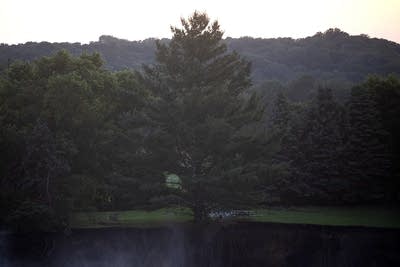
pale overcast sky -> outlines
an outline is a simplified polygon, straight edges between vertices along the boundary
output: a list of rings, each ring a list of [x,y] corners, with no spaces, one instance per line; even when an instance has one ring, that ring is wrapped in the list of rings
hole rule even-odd
[[[0,43],[20,43],[30,41],[42,41],[59,42],[63,41],[87,43],[98,40],[99,36],[104,34],[130,40],[141,40],[151,37],[171,37],[169,25],[180,25],[179,18],[188,16],[195,10],[206,11],[212,19],[218,19],[225,33],[225,37],[235,37],[248,36],[269,38],[274,37],[287,37],[300,38],[312,35],[319,31],[324,31],[336,27],[351,34],[367,34],[373,37],[384,38],[400,43],[400,0],[243,0],[239,1],[231,0],[166,0],[162,1],[150,0],[114,0],[110,1],[96,0],[0,0]]]

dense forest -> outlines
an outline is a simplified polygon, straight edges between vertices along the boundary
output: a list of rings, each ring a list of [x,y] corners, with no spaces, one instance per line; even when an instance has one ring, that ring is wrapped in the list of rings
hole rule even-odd
[[[283,38],[267,39],[247,37],[237,38],[227,38],[222,40],[227,46],[229,50],[235,50],[245,58],[252,62],[252,77],[254,84],[267,80],[276,80],[282,82],[287,82],[303,76],[311,76],[320,80],[328,81],[332,80],[344,82],[361,82],[366,75],[375,74],[381,75],[392,74],[398,74],[400,67],[400,45],[396,43],[383,39],[370,38],[366,35],[352,36],[338,29],[329,29],[323,33],[319,32],[313,36],[301,39]],[[142,64],[155,63],[156,39],[148,39],[141,41],[130,41],[116,38],[112,36],[102,35],[98,41],[87,44],[69,43],[30,42],[23,44],[14,45],[0,44],[0,66],[6,67],[8,63],[17,59],[22,60],[31,60],[38,59],[43,56],[48,56],[62,49],[69,51],[73,55],[78,56],[84,52],[88,53],[99,52],[105,62],[105,67],[110,70],[140,69]],[[163,39],[162,42],[169,43],[170,39]]]
[[[71,211],[143,209],[151,209],[173,205],[189,207],[197,221],[206,220],[210,211],[227,208],[314,204],[344,205],[359,204],[398,204],[400,200],[400,82],[398,78],[400,67],[400,45],[363,36],[351,36],[338,30],[329,30],[304,39],[222,39],[223,34],[217,22],[212,23],[205,14],[194,13],[190,20],[182,20],[182,28],[172,28],[173,36],[171,40],[132,42],[105,36],[87,45],[76,44],[28,43],[21,45],[0,45],[0,61],[3,65],[0,77],[0,187],[0,223],[26,229],[32,227],[45,229],[68,226],[68,215]],[[366,76],[377,73],[384,76]]]

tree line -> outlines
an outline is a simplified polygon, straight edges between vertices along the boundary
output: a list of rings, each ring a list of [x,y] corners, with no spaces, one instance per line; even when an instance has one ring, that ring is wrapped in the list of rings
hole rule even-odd
[[[338,29],[329,29],[323,33],[319,32],[312,36],[300,39],[284,38],[274,38],[268,39],[247,37],[235,38],[228,37],[223,40],[230,51],[235,50],[252,63],[252,75],[253,82],[258,83],[268,80],[277,80],[281,82],[288,82],[305,75],[326,81],[331,80],[356,83],[363,81],[368,74],[386,75],[391,73],[399,75],[400,63],[400,45],[383,39],[371,38],[363,34],[352,36]],[[112,36],[102,35],[98,40],[88,44],[72,43],[29,42],[16,45],[0,44],[0,68],[5,68],[12,60],[34,60],[44,56],[48,56],[62,49],[69,51],[73,55],[78,56],[83,53],[91,53],[96,52],[100,53],[105,62],[107,69],[114,70],[133,69],[140,70],[142,64],[150,64],[155,62],[156,41],[168,43],[170,39],[158,40],[151,38],[140,41],[130,41],[116,38]]]
[[[196,221],[206,220],[210,212],[219,209],[259,207],[265,205],[342,204],[398,204],[399,199],[400,133],[400,81],[394,76],[382,77],[374,76],[355,86],[338,101],[332,88],[317,85],[308,96],[296,91],[297,86],[287,87],[275,82],[252,86],[250,62],[227,46],[218,22],[211,22],[206,14],[195,12],[190,18],[182,20],[182,28],[172,27],[173,38],[168,42],[156,42],[155,63],[146,65],[139,70],[112,71],[106,68],[100,54],[96,53],[74,56],[64,50],[31,62],[16,61],[2,71],[0,78],[0,180],[1,186],[0,201],[1,223],[23,229],[34,227],[45,229],[68,226],[68,214],[74,211],[139,209],[151,209],[174,205],[190,207]]]

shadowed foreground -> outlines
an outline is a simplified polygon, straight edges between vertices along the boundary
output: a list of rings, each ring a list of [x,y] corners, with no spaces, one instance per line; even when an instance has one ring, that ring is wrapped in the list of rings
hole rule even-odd
[[[25,267],[48,266],[72,267],[77,266],[99,267],[112,266],[118,267],[139,266],[203,267],[208,266],[296,266],[399,266],[400,262],[400,231],[392,229],[288,225],[258,223],[247,223],[195,225],[184,224],[161,228],[101,229],[75,230],[68,236],[56,234],[20,235],[2,235],[0,266],[8,267],[17,266]]]

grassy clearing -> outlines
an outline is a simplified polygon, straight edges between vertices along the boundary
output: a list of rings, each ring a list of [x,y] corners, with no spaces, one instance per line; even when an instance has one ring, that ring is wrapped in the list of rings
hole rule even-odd
[[[400,228],[400,214],[399,210],[384,207],[297,207],[293,208],[275,208],[254,210],[254,215],[237,219],[242,220],[261,222],[268,222],[298,224],[329,225],[334,226],[358,226],[388,228]],[[191,212],[187,209],[161,209],[154,211],[141,211],[137,210],[112,212],[84,212],[74,213],[71,217],[71,224],[72,228],[93,228],[116,227],[155,227],[168,224],[188,222],[192,220]]]
[[[166,224],[187,222],[191,220],[192,216],[187,209],[162,209],[153,211],[130,210],[126,211],[98,212],[81,212],[75,213],[71,216],[70,220],[72,228],[94,228],[117,227],[155,227]]]
[[[263,222],[289,223],[321,225],[342,226],[362,226],[369,227],[392,228],[400,228],[400,211],[393,208],[371,207],[298,207],[294,208],[280,208],[256,210],[255,215],[249,220]]]

